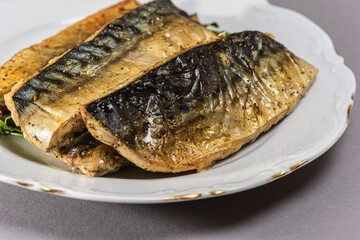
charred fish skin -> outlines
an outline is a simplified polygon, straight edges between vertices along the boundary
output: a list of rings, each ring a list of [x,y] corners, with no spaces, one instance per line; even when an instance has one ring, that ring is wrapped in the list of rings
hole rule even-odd
[[[162,22],[166,16],[177,14],[190,18],[187,14],[174,6],[170,1],[164,0],[158,0],[132,11],[121,18],[114,20],[103,29],[97,37],[74,48],[52,65],[36,76],[27,82],[13,95],[19,114],[29,105],[34,103],[34,96],[37,96],[37,101],[45,95],[52,93],[55,89],[59,92],[68,92],[79,87],[79,82],[73,79],[74,77],[91,78],[93,73],[91,70],[100,66],[103,59],[109,57],[120,47],[124,49],[123,53],[107,61],[115,61],[130,48],[135,48],[139,40],[152,34],[155,30],[151,30],[151,28],[160,28],[163,26]],[[48,101],[57,101],[53,97]]]
[[[175,58],[163,65],[153,70],[124,88],[116,92],[83,107],[82,114],[89,130],[95,138],[114,147],[126,158],[140,167],[150,171],[171,172],[178,172],[195,169],[200,170],[207,168],[216,160],[223,158],[236,151],[244,144],[254,139],[292,111],[314,79],[317,69],[294,55],[281,44],[259,32],[248,31],[231,35],[221,40],[195,48]]]
[[[116,172],[120,168],[128,164],[125,158],[118,154],[115,149],[100,142],[96,140],[86,131],[85,131],[79,135],[81,136],[76,137],[75,141],[70,145],[54,151],[53,152],[55,156],[63,161],[67,164],[75,169],[80,169],[82,173],[88,176],[101,176],[109,173]]]
[[[69,50],[81,44],[109,22],[122,16],[141,5],[135,0],[124,0],[83,19],[41,42],[33,45],[17,53],[0,68],[0,107],[0,119],[2,114],[7,114],[7,109],[4,102],[4,95],[9,92],[15,84],[19,84],[37,73],[47,65],[50,60],[63,54]],[[98,142],[90,136],[82,133],[76,140],[81,139],[81,143],[75,142],[63,149],[53,152],[57,157],[75,169],[80,169],[85,175],[92,176],[98,176],[115,171],[125,164],[125,159],[122,157],[111,147]]]
[[[6,104],[11,111],[15,122],[22,127],[25,138],[44,151],[57,147],[72,131],[82,131],[77,122],[68,123],[70,119],[78,113],[80,104],[86,104],[117,90],[127,82],[131,81],[161,62],[165,59],[186,49],[217,38],[213,33],[194,21],[185,13],[177,8],[168,0],[158,0],[142,6],[111,22],[91,39],[68,52],[52,63],[37,75],[5,96]],[[65,123],[67,131],[61,131]]]
[[[17,83],[27,79],[32,76],[46,66],[51,59],[58,56],[82,43],[105,25],[109,22],[140,6],[141,5],[134,0],[125,0],[85,18],[70,26],[53,36],[43,41],[21,51],[17,53],[2,66],[0,68],[0,96],[0,111],[6,111],[6,107],[4,101],[4,95],[12,90],[10,89]]]

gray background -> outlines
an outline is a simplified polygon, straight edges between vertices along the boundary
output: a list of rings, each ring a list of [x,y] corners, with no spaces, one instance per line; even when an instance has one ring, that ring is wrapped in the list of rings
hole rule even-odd
[[[130,205],[90,202],[63,198],[48,194],[44,194],[0,183],[0,239],[205,239],[360,239],[360,175],[359,125],[356,121],[360,117],[358,97],[351,113],[350,125],[343,137],[325,154],[309,165],[284,178],[262,187],[245,192],[214,199],[163,205]],[[313,20],[325,30],[332,38],[340,55],[344,56],[347,64],[359,79],[360,44],[360,0],[270,0],[275,4],[296,10]]]

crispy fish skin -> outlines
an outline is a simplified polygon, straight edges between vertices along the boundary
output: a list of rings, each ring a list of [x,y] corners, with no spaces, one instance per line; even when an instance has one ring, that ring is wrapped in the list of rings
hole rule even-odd
[[[115,149],[96,140],[89,134],[90,133],[86,131],[79,136],[75,138],[70,146],[64,147],[53,152],[56,157],[63,161],[70,166],[81,170],[82,173],[88,176],[100,176],[104,175],[108,173],[115,172],[121,167],[128,164],[125,158],[118,154]]]
[[[141,5],[134,0],[126,0],[102,10],[68,27],[57,34],[41,42],[23,50],[16,54],[0,68],[0,106],[0,117],[6,109],[4,102],[4,94],[8,93],[13,85],[23,81],[34,75],[47,65],[49,61],[56,57],[61,55],[70,49],[82,43],[109,22],[120,17]],[[118,170],[121,166],[126,165],[126,160],[121,156],[112,148],[97,141],[86,133],[79,137],[83,142],[78,142],[53,152],[57,157],[75,169],[79,168],[83,173],[89,176],[100,176]]]
[[[203,43],[213,41],[216,37],[213,33],[194,21],[184,12],[178,9],[169,0],[158,0],[142,6],[132,11],[121,18],[115,20],[110,23],[88,41],[74,48],[21,86],[13,89],[11,93],[6,95],[6,105],[11,111],[15,122],[20,125],[24,133],[24,137],[43,151],[60,146],[68,138],[72,138],[72,132],[82,131],[81,121],[77,121],[77,116],[80,104],[86,104],[115,91],[163,62],[170,56]]]
[[[60,55],[83,42],[106,24],[111,21],[122,16],[126,13],[141,5],[134,0],[125,0],[88,17],[72,25],[55,35],[41,42],[23,50],[16,54],[0,68],[0,114],[7,109],[4,102],[4,95],[12,90],[11,89],[17,82],[21,82],[28,79],[46,66],[51,59]]]
[[[88,176],[97,177],[102,176],[109,173],[115,172],[124,166],[129,165],[129,162],[123,157],[113,148],[98,141],[93,138],[86,129],[84,132],[77,136],[72,139],[68,139],[68,143],[63,145],[61,148],[57,148],[52,151],[55,156],[70,166],[76,169],[80,169],[82,173]],[[199,22],[197,15],[190,16],[194,21]]]
[[[82,116],[91,134],[98,140],[113,147],[124,157],[139,167],[149,171],[160,172],[181,172],[195,169],[199,171],[206,169],[212,165],[214,161],[221,159],[239,150],[241,146],[253,140],[261,133],[266,131],[293,110],[312,83],[318,71],[316,68],[293,54],[281,44],[261,33],[248,31],[230,35],[218,41],[195,48],[158,67],[132,83],[118,91],[81,108]]]

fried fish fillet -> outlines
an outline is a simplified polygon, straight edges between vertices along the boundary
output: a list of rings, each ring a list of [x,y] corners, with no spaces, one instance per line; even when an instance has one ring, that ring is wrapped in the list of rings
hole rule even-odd
[[[0,117],[6,109],[4,101],[4,95],[12,90],[11,89],[17,82],[21,82],[28,79],[47,65],[50,60],[62,54],[83,42],[106,24],[111,21],[122,16],[126,13],[141,5],[134,0],[126,0],[122,2],[98,12],[72,25],[55,35],[41,42],[23,50],[16,54],[0,68]]]
[[[72,137],[65,134],[72,131],[79,132],[83,129],[80,119],[77,115],[80,104],[86,104],[115,91],[166,60],[170,56],[203,43],[213,40],[216,36],[197,22],[192,21],[186,13],[176,8],[169,0],[158,0],[142,6],[115,20],[110,23],[88,41],[72,49],[45,68],[37,75],[29,79],[26,83],[15,86],[12,91],[5,96],[6,104],[11,111],[15,122],[20,126],[24,133],[24,137],[39,148],[44,150],[64,144]]]
[[[6,103],[10,110],[16,123],[21,126],[26,139],[44,151],[51,150],[56,156],[70,165],[78,167],[87,175],[99,175],[112,171],[117,168],[106,171],[107,166],[113,166],[112,161],[107,165],[101,165],[101,169],[97,169],[98,164],[92,154],[85,155],[93,162],[94,169],[80,167],[84,162],[79,150],[88,146],[72,147],[79,137],[82,138],[82,134],[86,134],[85,127],[79,114],[79,105],[89,103],[118,89],[123,85],[137,78],[154,67],[164,62],[171,56],[176,55],[190,48],[217,39],[216,35],[202,26],[185,13],[177,8],[169,0],[159,0],[140,7],[113,21],[82,44],[72,49],[62,56],[51,61],[49,65],[38,74],[30,78],[27,82],[16,85],[10,93],[6,95]],[[104,151],[105,147],[91,146],[96,155],[101,156],[100,148]],[[118,158],[113,150],[114,161]],[[112,152],[107,147],[106,152]]]
[[[23,50],[16,54],[0,68],[0,107],[0,117],[7,109],[4,103],[4,94],[8,93],[15,84],[26,80],[39,72],[54,58],[61,55],[76,46],[82,43],[100,29],[113,20],[118,18],[142,5],[134,0],[126,0],[98,12],[68,27],[57,34],[41,42]],[[122,157],[111,147],[103,144],[97,141],[85,132],[71,145],[66,146],[53,153],[60,159],[75,169],[78,168],[85,174],[91,176],[100,176],[110,172],[116,171],[123,165],[128,162]]]
[[[311,85],[318,71],[315,67],[293,54],[281,44],[262,33],[248,31],[230,35],[218,41],[194,48],[147,73],[135,81],[112,94],[81,107],[81,114],[91,134],[98,140],[113,147],[124,157],[139,167],[149,171],[174,173],[191,170],[204,170],[211,166],[214,161],[221,159],[237,151],[245,144],[253,140],[292,111]]]
[[[80,170],[83,173],[88,176],[100,176],[117,171],[121,167],[130,163],[123,157],[117,153],[115,149],[96,140],[90,135],[88,131],[85,131],[75,138],[71,145],[62,147],[63,148],[53,152],[55,156],[70,166]]]

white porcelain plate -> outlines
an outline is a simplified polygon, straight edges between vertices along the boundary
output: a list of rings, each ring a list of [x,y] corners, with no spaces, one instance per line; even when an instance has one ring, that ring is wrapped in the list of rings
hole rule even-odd
[[[12,184],[23,186],[34,190],[49,192],[67,197],[89,200],[128,203],[159,203],[205,198],[247,190],[270,182],[291,172],[317,158],[332,146],[344,132],[348,123],[349,111],[353,102],[352,98],[355,91],[355,79],[353,73],[345,66],[342,58],[336,54],[333,44],[327,34],[312,22],[296,12],[273,6],[264,0],[229,0],[225,1],[211,0],[175,0],[175,4],[191,13],[198,13],[203,23],[218,22],[222,29],[232,32],[238,32],[244,30],[257,30],[273,33],[278,41],[282,42],[293,52],[316,66],[320,71],[311,89],[293,113],[254,142],[230,157],[214,165],[212,169],[202,173],[198,173],[175,175],[147,173],[133,168],[124,168],[117,173],[106,177],[96,178],[86,177],[75,172],[58,160],[41,152],[20,137],[5,137],[0,139],[1,148],[0,157],[0,180]],[[16,1],[0,0],[0,64],[4,62],[16,52],[57,32],[66,26],[116,1],[79,0],[75,2],[71,0],[35,0],[31,1],[21,0]]]

